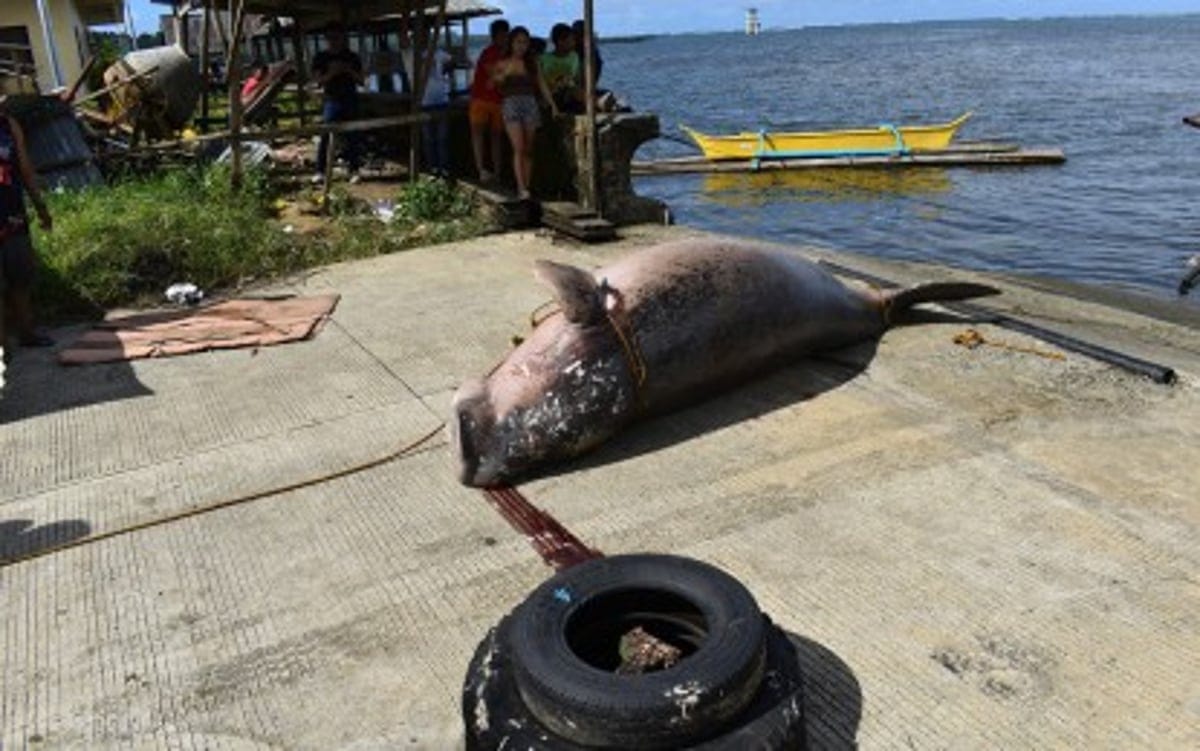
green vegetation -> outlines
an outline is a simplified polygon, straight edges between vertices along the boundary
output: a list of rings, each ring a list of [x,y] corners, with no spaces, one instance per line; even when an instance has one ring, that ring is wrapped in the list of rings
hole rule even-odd
[[[45,268],[36,297],[46,318],[61,320],[116,306],[160,303],[163,290],[173,282],[190,281],[210,293],[326,263],[364,257],[473,236],[489,230],[467,197],[451,185],[431,178],[402,186],[396,195],[394,220],[384,225],[371,206],[353,199],[344,189],[335,190],[325,217],[304,216],[295,207],[313,205],[319,193],[283,197],[261,173],[250,172],[241,191],[231,190],[228,172],[223,168],[167,170],[154,175],[124,178],[108,186],[46,196],[56,224],[52,233],[37,232],[36,243]],[[302,232],[278,214],[289,208],[310,226]]]

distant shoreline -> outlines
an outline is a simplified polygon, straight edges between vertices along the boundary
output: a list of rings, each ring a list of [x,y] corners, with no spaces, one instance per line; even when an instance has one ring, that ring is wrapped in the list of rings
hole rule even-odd
[[[888,21],[857,21],[841,23],[815,23],[796,26],[776,26],[764,25],[761,34],[808,30],[883,27],[914,25],[959,25],[1001,23],[1036,23],[1070,21],[1077,22],[1082,21],[1086,22],[1156,20],[1172,18],[1200,18],[1200,11],[1178,13],[1140,13],[1099,15],[1091,14],[1044,16],[1032,16],[924,19],[915,19]],[[640,42],[666,36],[684,36],[718,34],[744,34],[739,26],[725,29],[696,30],[688,31],[667,31],[655,33],[621,34],[609,37],[600,35],[599,42],[607,44]]]
[[[1090,14],[1047,16],[994,17],[898,20],[892,21],[859,21],[840,23],[815,23],[796,26],[778,26],[764,25],[760,34],[772,34],[802,31],[885,28],[904,26],[961,26],[1004,23],[1004,24],[1070,22],[1152,21],[1167,19],[1200,19],[1200,12],[1180,13],[1140,13],[1097,15]],[[666,37],[681,37],[726,34],[744,36],[744,31],[737,27],[720,29],[621,34],[607,36],[601,33],[597,35],[598,42],[603,45],[640,43]],[[490,41],[486,35],[472,34],[469,40],[471,45],[486,46]]]

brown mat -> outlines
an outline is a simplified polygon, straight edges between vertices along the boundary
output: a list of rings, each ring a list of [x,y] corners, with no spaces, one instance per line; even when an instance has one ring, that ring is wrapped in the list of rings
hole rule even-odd
[[[183,354],[215,349],[270,345],[307,338],[316,334],[320,327],[331,314],[341,296],[333,295],[276,299],[237,299],[189,310],[147,313],[107,320],[97,325],[58,354],[59,361],[66,366]]]

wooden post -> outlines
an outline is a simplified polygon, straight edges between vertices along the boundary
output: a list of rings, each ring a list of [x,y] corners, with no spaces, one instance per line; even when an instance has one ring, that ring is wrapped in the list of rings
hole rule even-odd
[[[73,102],[80,89],[85,83],[89,74],[97,61],[96,55],[90,55],[87,60],[79,75],[69,89],[63,94],[62,99],[68,103]]]
[[[602,202],[600,192],[600,183],[596,117],[595,90],[595,71],[593,47],[594,23],[593,0],[584,0],[584,68],[587,129],[587,158],[590,172],[589,187],[590,196],[582,202],[584,207],[594,210],[598,215],[602,215]]]
[[[423,61],[419,67],[421,72],[419,79],[419,84],[414,84],[419,100],[423,100],[425,89],[429,76],[429,72],[433,64],[441,30],[444,23],[446,0],[440,0],[438,12],[431,35],[426,35],[427,47],[423,57]],[[424,18],[424,8],[422,8],[422,18]],[[414,61],[417,58],[414,53]]]
[[[210,52],[211,16],[211,0],[203,0],[202,35],[200,42],[200,66],[202,79],[205,83],[201,96],[201,132],[207,132],[209,127],[210,107],[210,90],[213,82],[210,78],[211,69]]]
[[[424,7],[422,2],[417,10],[417,15],[408,24],[408,32],[413,70],[406,71],[409,77],[410,115],[416,115],[420,110],[420,100],[418,93],[421,83],[421,59],[419,43],[424,22]],[[409,174],[410,182],[417,179],[419,168],[419,152],[420,126],[414,123],[410,127]],[[408,19],[414,13],[412,0],[405,0],[405,18]]]
[[[232,159],[231,184],[235,190],[240,189],[242,182],[243,163],[241,142],[239,138],[241,131],[243,109],[240,94],[241,54],[241,40],[245,11],[245,0],[229,0],[230,10],[233,14],[235,1],[237,3],[228,58],[228,84]]]
[[[331,190],[337,145],[338,134],[335,130],[328,133],[328,144],[326,154],[326,163],[324,171],[324,180],[322,190],[322,201],[321,208],[322,212],[328,213]]]
[[[190,20],[189,15],[191,2],[184,2],[181,7],[173,7],[175,14],[174,21],[176,33],[176,40],[185,53],[190,56]]]
[[[292,37],[297,78],[297,98],[300,115],[299,120],[301,125],[307,124],[307,88],[309,81],[309,67],[306,61],[306,52],[304,42],[304,31],[298,18],[293,18]]]
[[[435,57],[440,29],[444,23],[446,0],[440,0],[438,11],[432,30],[427,32],[424,2],[419,4],[416,31],[410,38],[414,71],[409,71],[411,96],[410,113],[415,116],[422,111],[422,104],[430,70]],[[421,127],[418,123],[414,122],[410,129],[410,157],[409,162],[410,180],[416,180],[419,170],[419,147],[422,136]]]

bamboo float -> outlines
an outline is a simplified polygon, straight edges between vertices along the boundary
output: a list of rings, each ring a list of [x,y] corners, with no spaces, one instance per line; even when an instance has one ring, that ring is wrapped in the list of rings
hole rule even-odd
[[[631,162],[631,174],[640,176],[699,173],[750,173],[780,170],[847,167],[992,166],[1023,166],[1060,164],[1066,161],[1065,153],[1059,148],[1023,148],[1012,144],[966,143],[942,151],[907,154],[797,158],[762,160],[755,164],[750,160],[714,162],[700,156]]]

